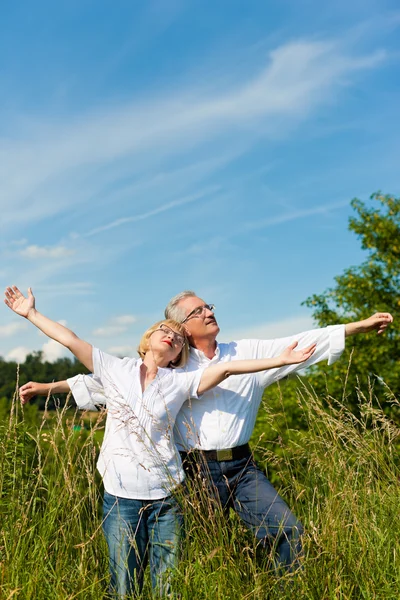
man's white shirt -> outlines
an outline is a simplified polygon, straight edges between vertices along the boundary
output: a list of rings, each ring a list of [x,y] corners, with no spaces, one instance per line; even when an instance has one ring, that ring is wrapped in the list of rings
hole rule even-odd
[[[174,430],[175,441],[180,451],[195,448],[206,450],[217,450],[231,448],[245,444],[249,441],[254,427],[257,414],[265,388],[280,379],[323,360],[328,360],[328,364],[333,364],[343,352],[345,343],[345,325],[340,325],[304,332],[298,335],[272,340],[259,340],[253,339],[217,344],[215,356],[210,360],[199,350],[192,348],[187,366],[188,371],[194,371],[200,368],[204,369],[214,364],[236,360],[270,358],[279,356],[294,340],[299,342],[298,349],[317,343],[315,354],[305,363],[286,366],[251,374],[231,376],[216,387],[204,393],[198,400],[190,399],[184,403],[177,417]]]
[[[277,357],[294,341],[298,341],[298,349],[317,343],[315,354],[305,363],[291,365],[251,374],[231,376],[216,387],[197,398],[195,393],[191,393],[177,412],[174,430],[174,439],[179,450],[188,450],[194,448],[213,450],[231,448],[245,444],[250,439],[265,388],[280,379],[323,360],[327,360],[329,365],[334,363],[342,354],[345,344],[345,325],[336,325],[304,332],[297,335],[271,340],[242,340],[234,342],[217,344],[215,356],[210,360],[201,351],[191,348],[189,362],[182,371],[191,376],[199,372],[198,382],[204,368],[214,364],[236,360],[268,358]],[[91,409],[97,404],[109,404],[115,391],[109,386],[102,393],[101,388],[104,383],[104,378],[98,379],[87,376],[79,376],[68,380],[75,399],[80,408]],[[115,359],[129,362],[134,359]]]

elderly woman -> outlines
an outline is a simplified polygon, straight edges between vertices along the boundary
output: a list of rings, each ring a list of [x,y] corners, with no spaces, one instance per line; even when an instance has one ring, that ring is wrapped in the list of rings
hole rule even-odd
[[[144,570],[149,557],[152,583],[158,596],[164,596],[170,592],[169,575],[177,561],[182,524],[182,516],[174,493],[185,477],[179,455],[175,448],[172,431],[176,416],[184,401],[189,397],[194,398],[215,386],[231,375],[258,371],[306,361],[314,352],[315,345],[295,352],[296,342],[276,358],[240,361],[217,364],[206,369],[189,372],[184,369],[188,356],[188,346],[183,325],[171,320],[159,321],[145,332],[139,346],[140,359],[121,359],[105,353],[80,338],[64,326],[44,316],[36,310],[34,297],[29,287],[27,299],[16,286],[6,288],[5,302],[15,313],[27,319],[46,335],[64,345],[100,380],[107,398],[107,417],[105,433],[97,465],[104,482],[104,531],[109,550],[112,593],[120,597],[141,590]],[[31,383],[26,387],[25,400],[34,393],[48,393],[49,387]],[[55,384],[52,389],[56,391],[68,391],[68,387],[62,389]]]

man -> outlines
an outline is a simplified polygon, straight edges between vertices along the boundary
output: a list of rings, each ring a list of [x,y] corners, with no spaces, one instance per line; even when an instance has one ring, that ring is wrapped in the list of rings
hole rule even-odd
[[[274,547],[274,561],[278,569],[292,570],[297,567],[297,559],[301,549],[302,526],[262,472],[253,461],[248,443],[252,433],[264,390],[268,386],[300,368],[305,368],[304,364],[287,366],[259,373],[230,378],[192,402],[189,398],[177,415],[174,433],[175,440],[184,460],[192,472],[195,464],[208,488],[226,510],[231,506],[264,547]],[[217,362],[253,358],[275,357],[294,341],[298,341],[300,348],[316,343],[317,347],[307,366],[326,359],[330,365],[338,359],[343,351],[346,337],[375,330],[381,334],[393,319],[389,313],[377,313],[367,320],[303,332],[297,335],[273,340],[242,340],[221,345],[215,341],[220,330],[214,315],[214,306],[207,304],[192,291],[185,291],[172,298],[165,310],[165,317],[185,324],[191,348],[187,369],[192,370],[206,367]],[[21,399],[26,402],[34,393],[61,392],[71,390],[79,407],[89,409],[106,402],[100,383],[88,376],[78,376],[65,382],[41,385],[41,392],[32,381],[21,388]]]
[[[290,571],[297,567],[297,558],[301,549],[300,538],[303,530],[302,526],[252,459],[248,443],[253,430],[259,406],[266,387],[305,366],[291,365],[257,374],[237,376],[223,382],[217,387],[203,394],[199,400],[185,402],[176,420],[174,437],[183,458],[193,474],[193,463],[219,499],[224,508],[232,507],[265,547],[274,547],[275,553],[274,561],[278,568]],[[214,315],[214,306],[207,304],[192,291],[185,291],[172,298],[165,309],[165,316],[185,324],[191,348],[188,370],[203,368],[221,361],[278,356],[293,341],[299,341],[299,349],[316,342],[317,350],[306,366],[327,359],[331,365],[339,358],[344,349],[345,337],[377,330],[378,334],[382,333],[393,319],[389,313],[377,313],[368,319],[362,321],[313,330],[294,336],[272,340],[243,340],[221,345],[215,341],[220,330]]]

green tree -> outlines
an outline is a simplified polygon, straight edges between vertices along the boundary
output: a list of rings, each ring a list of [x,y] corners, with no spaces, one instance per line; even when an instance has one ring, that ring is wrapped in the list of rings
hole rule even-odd
[[[375,396],[383,397],[389,387],[395,395],[400,396],[400,198],[376,193],[371,196],[371,203],[367,204],[355,199],[350,203],[357,214],[349,219],[349,228],[360,238],[362,247],[367,253],[366,259],[358,266],[351,266],[335,279],[335,285],[321,294],[314,294],[303,303],[313,309],[313,315],[319,326],[362,319],[377,311],[393,313],[394,323],[383,335],[357,336],[347,339],[345,355],[328,371],[324,365],[313,367],[309,381],[319,392],[327,386],[330,395],[341,398],[347,380],[345,396],[355,409],[357,403],[356,390],[358,383],[363,391],[367,390],[369,381],[373,384]],[[351,369],[347,369],[351,356]]]
[[[18,366],[16,362],[12,361],[6,361],[0,357],[0,398],[7,398],[8,405],[11,406],[11,400],[18,387],[30,381],[49,382],[67,379],[81,373],[88,373],[87,369],[75,359],[65,358],[61,358],[52,363],[43,360],[43,355],[41,351],[30,353],[26,358],[25,361]],[[39,409],[44,409],[46,402],[46,397],[37,397],[31,401],[37,405]],[[52,397],[47,404],[48,409],[54,409],[54,404]],[[66,398],[66,394],[57,394],[63,404]]]

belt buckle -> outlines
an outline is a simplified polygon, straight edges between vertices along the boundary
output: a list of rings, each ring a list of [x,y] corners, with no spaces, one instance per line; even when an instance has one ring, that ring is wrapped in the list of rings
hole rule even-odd
[[[219,461],[229,461],[233,459],[233,453],[232,449],[224,449],[222,450],[217,450],[216,453],[218,462]]]

